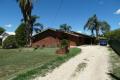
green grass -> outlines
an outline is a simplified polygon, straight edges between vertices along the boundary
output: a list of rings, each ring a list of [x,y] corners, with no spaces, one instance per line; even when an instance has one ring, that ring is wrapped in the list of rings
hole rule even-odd
[[[50,61],[47,63],[43,65],[36,68],[30,70],[24,73],[20,74],[16,77],[11,80],[28,80],[32,78],[34,78],[38,76],[45,76],[46,73],[51,71],[55,68],[62,64],[64,62],[68,60],[72,57],[76,55],[80,52],[80,49],[76,48],[72,48],[71,50],[70,48],[70,51],[67,55],[59,56],[55,59],[51,61]]]
[[[27,48],[25,49],[0,49],[0,80],[5,80],[11,76],[16,75],[17,72],[24,72],[24,71],[38,66],[39,65],[45,64],[46,63],[56,58],[57,57],[59,56],[55,54],[56,49],[55,48],[51,48],[39,49],[35,51],[33,51],[32,47],[31,49],[27,49]]]
[[[70,53],[66,55],[63,56],[55,54],[55,52],[57,48],[50,48],[38,49],[34,51],[31,47],[31,49],[29,48],[30,49],[25,48],[27,49],[0,49],[0,80],[5,80],[9,79],[18,80],[27,80],[36,76],[40,75],[44,76],[48,71],[50,71],[64,62],[70,58],[74,56],[81,51],[79,50],[81,49],[73,48],[75,49],[70,49]]]
[[[108,49],[111,51],[110,56],[111,54],[110,58],[111,56],[111,61],[110,59],[112,66],[112,71],[111,72],[112,74],[120,79],[120,56],[118,56],[112,49]],[[111,77],[112,79],[113,80],[117,80],[119,79],[115,79],[115,77]]]

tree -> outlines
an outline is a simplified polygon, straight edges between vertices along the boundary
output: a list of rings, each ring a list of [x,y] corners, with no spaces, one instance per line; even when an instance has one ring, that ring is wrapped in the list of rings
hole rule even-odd
[[[109,32],[111,27],[106,21],[103,21],[99,24],[101,25],[100,29],[101,29],[102,34],[108,33]]]
[[[39,23],[35,23],[34,26],[34,30],[37,34],[38,33],[42,31],[44,27],[43,24]]]
[[[26,29],[25,23],[21,23],[19,27],[17,28],[15,32],[17,34],[15,36],[17,44],[20,46],[18,47],[24,47],[26,44],[27,39],[26,38],[26,32],[25,27]]]
[[[5,33],[5,29],[1,27],[0,28],[0,36],[4,31]]]
[[[91,35],[94,36],[94,31],[96,31],[96,37],[98,38],[100,26],[98,19],[96,15],[92,15],[94,16],[90,17],[84,27],[85,30],[86,28],[91,31]]]
[[[72,28],[72,27],[66,24],[62,24],[61,26],[60,24],[60,30],[67,32],[70,32]]]
[[[26,32],[27,42],[28,46],[32,46],[32,38],[33,30],[37,31],[35,32],[39,32],[43,29],[43,25],[39,23],[36,23],[36,19],[40,17],[33,15],[35,16],[32,16],[33,2],[33,0],[17,0],[18,4],[19,2],[19,6],[21,9],[21,11],[23,15],[23,20],[25,24],[26,28],[26,30],[25,28]],[[36,26],[40,28],[33,28],[33,26]]]
[[[112,39],[119,40],[120,42],[120,29],[118,29],[105,33],[105,37],[109,38],[107,39]]]
[[[27,37],[26,35],[27,39],[27,43],[29,47],[30,46],[32,45],[32,24],[33,26],[32,20],[31,13],[32,15],[33,4],[33,0],[17,0],[17,1],[19,4],[19,6],[21,10],[23,17],[24,22],[25,22],[26,29],[26,33]]]
[[[101,30],[102,34],[106,34],[105,33],[110,31],[110,25],[105,21],[99,21],[96,15],[92,15],[94,16],[90,17],[84,27],[85,30],[86,28],[91,31],[92,36],[94,36],[94,30],[96,33],[96,37],[98,40],[99,34],[100,36],[100,32]]]
[[[31,17],[31,21],[33,29],[32,30],[32,34],[34,30],[37,34],[38,33],[42,31],[44,27],[43,24],[36,22],[36,21],[39,17],[35,15]]]

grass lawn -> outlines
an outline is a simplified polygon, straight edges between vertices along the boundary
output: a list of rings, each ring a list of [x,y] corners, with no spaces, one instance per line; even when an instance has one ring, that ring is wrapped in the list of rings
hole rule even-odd
[[[110,62],[111,60],[112,70],[110,74],[112,79],[113,80],[120,80],[120,56],[115,53],[112,49],[110,49],[111,53],[111,57],[110,55],[111,59]]]
[[[36,67],[39,65],[44,64],[50,61],[51,60],[55,59],[58,55],[55,54],[56,49],[54,48],[47,48],[43,49],[39,49],[35,51],[32,50],[34,49],[24,49],[20,51],[19,49],[11,49],[13,50],[9,49],[0,49],[0,80],[2,79],[4,80],[11,75],[23,70],[24,70]]]
[[[43,69],[47,68],[47,65],[51,63],[53,66],[53,63],[57,62],[57,66],[56,64],[57,67],[58,63],[60,64],[71,57],[75,55],[75,53],[81,52],[80,51],[80,49],[74,48],[75,49],[70,49],[70,53],[69,56],[67,55],[62,56],[60,55],[55,54],[55,52],[57,48],[50,48],[38,49],[34,51],[31,47],[31,49],[27,49],[28,48],[24,49],[0,49],[0,80],[6,80],[10,78],[17,77],[13,79],[16,80],[24,80],[19,78],[21,77],[19,76],[24,75],[24,78],[27,73],[27,76],[25,77],[33,76],[31,75],[37,74],[41,74],[45,72],[47,71],[45,71],[41,72],[41,69]],[[54,65],[53,69],[55,67]],[[23,79],[26,80],[26,78]],[[64,59],[65,58],[67,59]],[[39,72],[36,72],[37,71]],[[31,72],[33,73],[30,73]]]

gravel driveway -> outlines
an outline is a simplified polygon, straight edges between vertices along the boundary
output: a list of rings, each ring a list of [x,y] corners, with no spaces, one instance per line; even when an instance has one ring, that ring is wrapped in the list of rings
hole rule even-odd
[[[79,48],[83,49],[82,50],[82,52],[76,56],[72,58],[68,61],[64,63],[59,67],[55,69],[50,73],[49,73],[44,77],[38,76],[40,77],[38,77],[33,80],[111,80],[107,74],[109,69],[110,64],[109,63],[109,54],[108,54],[109,52],[107,48],[108,47],[96,46],[80,46]]]

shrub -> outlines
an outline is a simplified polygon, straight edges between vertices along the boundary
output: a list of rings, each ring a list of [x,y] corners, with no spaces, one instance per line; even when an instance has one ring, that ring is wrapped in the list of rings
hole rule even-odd
[[[58,54],[64,54],[69,52],[69,48],[68,50],[69,45],[69,41],[66,39],[62,39],[61,41],[61,45],[60,49],[59,49],[55,52]]]
[[[120,40],[120,29],[116,29],[116,30],[111,31],[105,34],[105,38],[106,37],[110,39],[115,39]]]
[[[16,36],[13,35],[9,36],[4,40],[3,45],[2,47],[6,49],[18,48],[16,47],[18,47],[16,41],[15,37]]]
[[[64,48],[69,46],[69,43],[67,39],[63,39],[62,41],[61,39],[61,48]]]
[[[109,39],[109,43],[110,45],[114,50],[115,52],[116,50],[116,54],[117,52],[119,56],[120,54],[120,29],[116,29],[116,30],[111,31],[105,34],[105,36]]]

